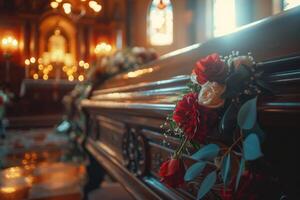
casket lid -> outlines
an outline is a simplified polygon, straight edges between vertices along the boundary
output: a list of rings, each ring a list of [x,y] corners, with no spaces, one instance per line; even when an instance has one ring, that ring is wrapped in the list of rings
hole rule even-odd
[[[115,90],[120,87],[169,79],[176,76],[187,75],[191,73],[196,61],[200,58],[212,53],[218,53],[221,55],[227,55],[234,51],[238,51],[242,54],[246,54],[250,51],[257,62],[265,61],[300,54],[300,7],[298,7],[250,24],[240,28],[236,31],[230,34],[212,39],[202,44],[197,44],[181,49],[175,51],[160,57],[161,58],[136,70],[120,74],[106,81],[95,90],[111,89],[115,87]]]

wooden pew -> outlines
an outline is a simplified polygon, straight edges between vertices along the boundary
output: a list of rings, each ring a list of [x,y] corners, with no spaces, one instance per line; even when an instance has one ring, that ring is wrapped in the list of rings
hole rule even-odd
[[[86,144],[87,148],[99,162],[114,177],[137,199],[195,199],[195,188],[186,186],[180,189],[172,189],[161,183],[157,174],[160,164],[169,157],[178,144],[178,138],[168,137],[169,148],[161,143],[164,139],[160,125],[164,123],[166,117],[175,107],[174,100],[182,90],[189,79],[189,75],[198,59],[215,52],[226,56],[232,51],[238,51],[242,54],[252,53],[259,66],[266,72],[265,79],[276,92],[271,95],[260,95],[258,102],[258,113],[259,123],[267,135],[266,141],[263,146],[264,157],[270,164],[270,173],[275,173],[282,184],[279,192],[290,199],[298,195],[299,175],[297,171],[300,167],[296,162],[299,143],[300,99],[300,9],[297,8],[273,17],[271,17],[242,28],[238,31],[229,35],[213,39],[203,44],[197,44],[162,56],[159,60],[137,70],[115,76],[101,85],[95,86],[89,98],[82,101],[82,105],[88,118],[86,126],[86,133],[88,137]],[[210,194],[207,198],[214,199]]]

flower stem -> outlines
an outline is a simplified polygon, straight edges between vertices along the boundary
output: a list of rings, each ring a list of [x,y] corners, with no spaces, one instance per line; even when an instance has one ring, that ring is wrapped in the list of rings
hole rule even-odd
[[[179,148],[175,153],[174,158],[177,159],[179,158],[184,148],[185,147],[188,140],[188,139],[186,136],[185,138],[181,144]]]

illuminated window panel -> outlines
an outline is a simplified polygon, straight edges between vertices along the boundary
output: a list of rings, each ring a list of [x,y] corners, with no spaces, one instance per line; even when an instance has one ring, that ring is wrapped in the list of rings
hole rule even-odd
[[[215,37],[227,34],[235,30],[236,26],[236,19],[235,4],[235,0],[214,0],[213,9],[213,26],[214,24],[213,34]]]
[[[287,10],[295,7],[300,5],[300,0],[283,0],[283,10]]]
[[[149,40],[151,45],[160,46],[169,45],[173,43],[173,9],[170,0],[153,0],[150,6],[148,20],[148,34]]]

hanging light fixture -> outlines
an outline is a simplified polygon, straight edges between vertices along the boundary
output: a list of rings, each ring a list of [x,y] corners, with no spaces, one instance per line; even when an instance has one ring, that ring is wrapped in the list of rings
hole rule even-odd
[[[100,12],[102,9],[102,7],[97,1],[93,0],[78,0],[80,5],[80,6],[77,7],[73,6],[71,2],[62,0],[52,0],[50,3],[50,7],[54,9],[57,9],[62,8],[63,12],[68,15],[74,20],[76,21],[77,20],[84,16],[87,12],[87,10],[92,10],[95,14]],[[79,9],[79,13],[78,11]]]

